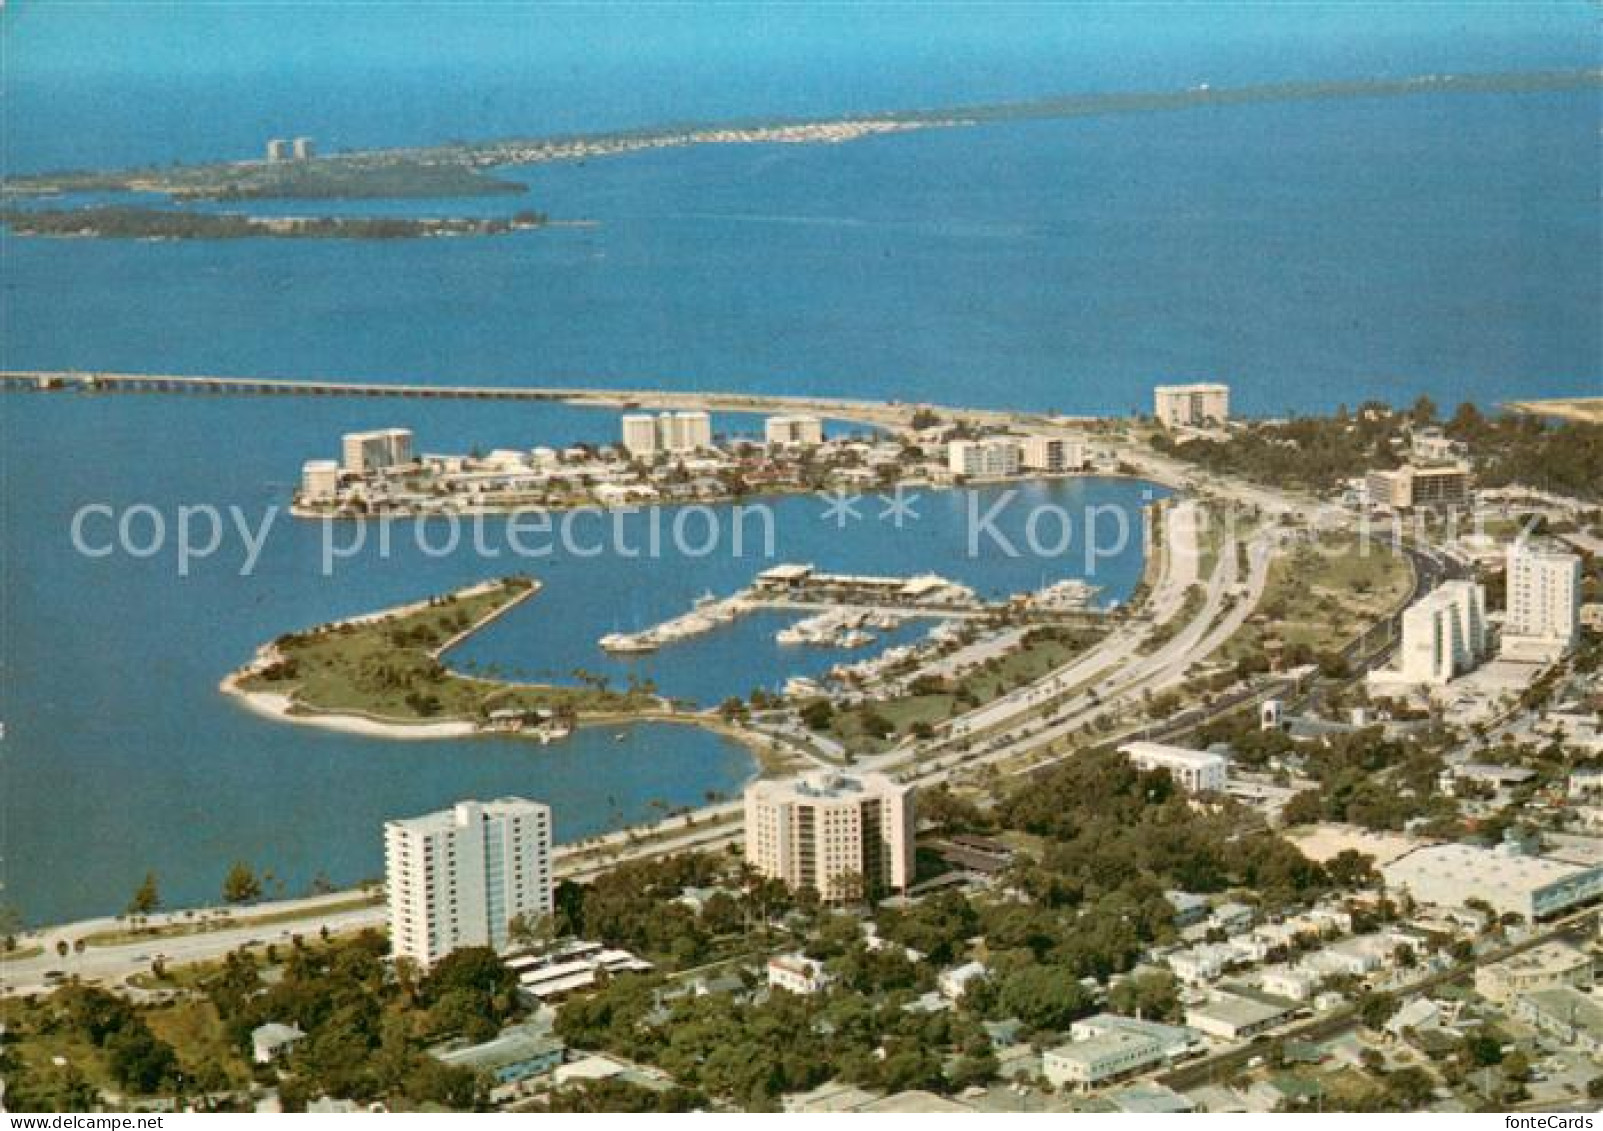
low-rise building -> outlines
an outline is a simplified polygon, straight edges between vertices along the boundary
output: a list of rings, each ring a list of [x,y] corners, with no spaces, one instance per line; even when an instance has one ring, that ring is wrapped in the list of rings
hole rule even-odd
[[[1241,934],[1251,930],[1256,919],[1256,910],[1247,904],[1231,901],[1216,906],[1209,918],[1210,926],[1232,936]]]
[[[1207,1001],[1187,1008],[1185,1016],[1187,1026],[1225,1041],[1244,1041],[1291,1021],[1300,1007],[1297,1002],[1276,998],[1270,995],[1249,994],[1239,988],[1229,991],[1216,991]]]
[[[832,980],[821,962],[799,954],[775,956],[767,962],[767,977],[769,986],[800,995],[809,995],[821,992],[826,989]]]
[[[1200,1043],[1200,1034],[1188,1028],[1160,1023],[1120,1014],[1103,1012],[1082,1019],[1073,1023],[1070,1029],[1070,1041],[1082,1041],[1114,1032],[1126,1032],[1146,1037],[1157,1042],[1166,1058],[1179,1058],[1197,1049]]]
[[[287,1054],[291,1048],[305,1038],[306,1034],[296,1026],[273,1022],[269,1022],[252,1030],[251,1037],[253,1061],[258,1064],[266,1064],[274,1062]]]
[[[966,991],[970,983],[986,977],[988,972],[984,964],[977,961],[971,961],[941,972],[937,978],[937,986],[943,996],[954,1001],[960,999]]]
[[[1277,965],[1264,968],[1259,975],[1258,983],[1261,990],[1267,994],[1295,1001],[1305,1001],[1311,999],[1322,979],[1322,975],[1317,971],[1304,967]]]
[[[1589,988],[1594,982],[1594,963],[1592,957],[1582,950],[1563,942],[1549,942],[1522,952],[1504,960],[1476,968],[1474,979],[1476,991],[1489,1000],[1505,1005],[1519,995],[1561,987]]]
[[[1176,784],[1188,792],[1216,792],[1225,789],[1228,771],[1228,761],[1218,754],[1148,741],[1133,741],[1118,748],[1139,769],[1148,771],[1163,769],[1168,771]]]
[[[1603,1005],[1595,995],[1567,986],[1522,993],[1514,1000],[1513,1011],[1514,1015],[1537,1029],[1596,1058],[1603,1053]]]
[[[550,1033],[533,1025],[526,1024],[509,1027],[489,1041],[464,1047],[435,1052],[434,1057],[446,1066],[463,1068],[488,1075],[499,1085],[514,1084],[551,1071],[563,1063],[566,1052],[565,1043]]]
[[[1150,1036],[1122,1030],[1107,1030],[1095,1036],[1071,1042],[1046,1051],[1042,1059],[1042,1073],[1053,1086],[1085,1088],[1126,1076],[1164,1062],[1163,1046]]]

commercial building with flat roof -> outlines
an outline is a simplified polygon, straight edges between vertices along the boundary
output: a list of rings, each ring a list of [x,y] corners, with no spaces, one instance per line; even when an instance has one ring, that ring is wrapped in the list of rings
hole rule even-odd
[[[1140,769],[1149,771],[1159,769],[1167,770],[1176,783],[1188,792],[1216,792],[1225,789],[1228,772],[1228,761],[1222,755],[1149,741],[1134,741],[1119,747],[1119,751]]]
[[[1516,1017],[1542,1032],[1596,1057],[1603,1052],[1603,1004],[1595,995],[1567,986],[1521,994],[1514,1001],[1513,1012]]]
[[[1046,1051],[1042,1058],[1042,1073],[1055,1087],[1088,1087],[1130,1075],[1163,1062],[1165,1058],[1163,1047],[1158,1040],[1146,1035],[1122,1030],[1108,1030],[1082,1040],[1076,1040]]]
[[[1239,991],[1218,991],[1207,1001],[1187,1008],[1185,1016],[1187,1026],[1223,1040],[1234,1041],[1246,1040],[1290,1021],[1300,1007],[1298,1003],[1275,998],[1269,995],[1252,995]]]
[[[1585,988],[1593,985],[1594,963],[1590,954],[1563,942],[1549,942],[1500,961],[1477,968],[1474,979],[1476,991],[1488,1000],[1506,1004],[1519,994],[1565,986]]]
[[[462,801],[450,809],[385,824],[386,880],[392,953],[427,967],[460,947],[481,946],[504,950],[509,942],[509,923],[520,915],[532,921],[553,910],[551,862],[552,826],[549,806],[511,796],[490,802]]]
[[[823,770],[795,779],[755,781],[745,790],[745,856],[748,863],[764,876],[781,880],[793,889],[812,889],[829,903],[852,902],[907,888],[914,874],[914,788],[877,773],[854,777]]]
[[[1220,383],[1193,383],[1156,386],[1154,390],[1154,416],[1166,428],[1187,427],[1199,427],[1209,423],[1225,423],[1229,418],[1230,386]]]
[[[1387,887],[1407,889],[1418,902],[1457,907],[1472,899],[1483,900],[1499,914],[1518,914],[1529,920],[1541,919],[1603,895],[1603,867],[1587,867],[1536,856],[1518,855],[1501,848],[1494,849],[1462,844],[1446,844],[1419,848],[1380,866]]]
[[[482,1043],[433,1053],[436,1059],[447,1066],[464,1068],[490,1076],[499,1085],[512,1084],[551,1071],[564,1062],[566,1051],[565,1043],[541,1027],[526,1023],[505,1028],[494,1038]]]

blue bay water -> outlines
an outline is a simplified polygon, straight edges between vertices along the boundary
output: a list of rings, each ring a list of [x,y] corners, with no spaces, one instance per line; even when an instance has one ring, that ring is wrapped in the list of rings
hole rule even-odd
[[[1460,96],[1282,105],[928,132],[837,146],[708,147],[530,168],[528,198],[429,203],[422,211],[509,210],[526,205],[598,225],[479,239],[381,242],[255,241],[196,243],[6,240],[6,364],[14,366],[770,390],[1118,413],[1146,406],[1153,382],[1192,375],[1230,381],[1243,412],[1320,411],[1373,398],[1407,402],[1425,392],[1442,404],[1596,392],[1603,372],[1596,95],[1579,94]]]
[[[788,619],[765,614],[632,663],[609,657],[596,646],[600,635],[679,613],[704,591],[731,592],[774,561],[798,559],[841,571],[911,573],[933,568],[990,592],[1009,592],[1088,572],[1082,536],[1056,560],[1005,557],[988,538],[969,556],[965,493],[926,493],[914,503],[921,519],[899,532],[877,520],[874,499],[845,530],[823,522],[817,498],[775,500],[771,555],[760,523],[744,520],[746,557],[734,558],[732,535],[702,557],[704,517],[689,525],[691,553],[674,553],[673,511],[663,517],[665,558],[515,557],[501,519],[487,519],[483,542],[500,556],[479,557],[468,533],[456,553],[436,558],[420,549],[411,524],[396,524],[387,554],[373,526],[362,550],[322,574],[325,536],[347,548],[360,527],[274,519],[253,574],[240,577],[246,554],[238,535],[179,577],[172,549],[145,559],[82,557],[71,544],[72,517],[85,503],[156,506],[171,529],[179,506],[241,507],[256,530],[268,506],[284,504],[302,456],[332,450],[341,431],[387,423],[410,425],[430,451],[610,440],[615,414],[550,406],[508,407],[451,403],[8,395],[4,402],[4,587],[0,600],[0,714],[8,724],[0,769],[6,893],[35,922],[118,911],[146,869],[155,869],[170,905],[213,900],[231,860],[271,869],[293,895],[321,872],[343,884],[381,871],[381,822],[475,796],[530,795],[553,804],[559,840],[568,841],[655,816],[663,806],[700,805],[710,791],[735,795],[754,767],[741,747],[697,728],[658,725],[580,730],[572,740],[544,747],[510,738],[394,743],[275,723],[249,714],[217,691],[218,680],[278,633],[420,598],[492,576],[529,571],[545,584],[538,596],[449,656],[453,664],[495,665],[509,677],[573,682],[575,669],[654,679],[665,693],[708,704],[918,636],[912,625],[857,653],[778,647],[771,634]],[[1112,506],[1131,518],[1127,538],[1106,518],[1092,575],[1110,601],[1126,596],[1141,570],[1139,510],[1151,492],[1132,481],[1078,481],[1030,488],[1002,512],[1001,533],[1023,549],[1023,504],[1053,502],[1078,524],[1087,506]],[[90,546],[110,542],[111,522],[97,517],[83,527]],[[646,515],[625,530],[629,546],[647,549]],[[584,547],[603,536],[600,518],[574,526]],[[975,513],[989,513],[1001,495],[976,495]],[[150,532],[148,516],[135,526],[141,545]],[[546,540],[526,534],[522,544],[536,551]],[[1056,541],[1057,526],[1046,524],[1040,541]]]

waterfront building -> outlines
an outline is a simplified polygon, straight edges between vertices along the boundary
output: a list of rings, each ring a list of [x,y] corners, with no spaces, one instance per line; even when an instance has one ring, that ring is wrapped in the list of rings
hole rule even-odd
[[[266,141],[265,154],[267,162],[272,163],[282,162],[288,158],[290,151],[290,144],[287,140],[280,138],[273,138]]]
[[[1085,445],[1081,442],[1056,436],[1031,435],[1024,437],[1021,443],[1021,465],[1025,470],[1055,473],[1080,469],[1086,462]]]
[[[622,445],[632,457],[649,458],[659,453],[688,453],[712,447],[710,414],[699,411],[663,412],[656,415],[641,413],[627,414],[622,417]]]
[[[1017,475],[1021,465],[1021,446],[1017,440],[1006,437],[991,437],[980,440],[954,440],[948,447],[949,470],[954,475],[970,478],[997,478]]]
[[[1377,673],[1377,687],[1389,682],[1413,685],[1442,685],[1475,668],[1486,657],[1487,645],[1483,586],[1467,580],[1447,581],[1406,609],[1401,619],[1402,635],[1396,672]]]
[[[488,802],[464,801],[449,809],[385,824],[387,892],[392,953],[427,967],[461,946],[489,946],[501,951],[508,946],[508,924],[519,915],[530,921],[552,913],[551,814],[548,805],[511,797]]]
[[[303,465],[301,487],[301,494],[308,501],[324,502],[333,500],[337,493],[341,465],[335,460],[318,459],[306,461]]]
[[[1465,844],[1444,844],[1417,848],[1380,866],[1387,887],[1407,889],[1416,901],[1447,907],[1463,906],[1467,900],[1480,899],[1492,907],[1497,914],[1517,914],[1532,922],[1603,895],[1603,867],[1572,864],[1545,857],[1519,855],[1506,847],[1483,848]]]
[[[813,888],[826,903],[842,903],[907,889],[914,874],[914,788],[877,773],[851,777],[823,770],[796,779],[755,781],[745,791],[745,858],[762,875],[782,881],[793,889]]]
[[[622,435],[622,445],[631,456],[641,458],[648,458],[658,451],[656,418],[649,413],[624,414],[621,421]]]
[[[1521,536],[1506,551],[1507,610],[1503,631],[1503,651],[1554,660],[1574,644],[1579,630],[1581,564],[1579,556],[1550,541]]]
[[[1161,769],[1168,770],[1175,783],[1188,792],[1216,792],[1225,789],[1229,762],[1222,755],[1148,741],[1134,741],[1118,748],[1135,766],[1146,771]]]
[[[412,463],[412,433],[409,429],[391,428],[378,430],[345,434],[342,438],[342,463],[344,471],[355,474],[366,474],[371,472]]]
[[[822,422],[816,416],[791,414],[768,417],[765,422],[765,443],[772,447],[796,447],[817,446],[823,442]]]
[[[1466,506],[1471,500],[1469,469],[1462,464],[1448,463],[1430,466],[1410,464],[1394,469],[1369,471],[1365,478],[1366,497],[1370,505],[1396,511],[1425,507],[1450,508]]]
[[[664,413],[659,418],[659,423],[663,430],[663,447],[670,452],[691,452],[712,448],[712,436],[710,415],[703,411],[684,411],[670,414]]]
[[[1476,968],[1474,976],[1475,991],[1489,1000],[1501,1004],[1509,1003],[1521,994],[1561,987],[1591,988],[1594,978],[1594,963],[1590,954],[1564,942],[1548,942],[1501,961]]]
[[[1221,383],[1193,383],[1177,385],[1159,385],[1154,388],[1154,414],[1158,422],[1167,428],[1198,427],[1211,423],[1223,423],[1229,420],[1229,386]]]
[[[315,154],[313,138],[302,136],[293,139],[292,146],[292,155],[294,159],[302,161],[311,159]]]

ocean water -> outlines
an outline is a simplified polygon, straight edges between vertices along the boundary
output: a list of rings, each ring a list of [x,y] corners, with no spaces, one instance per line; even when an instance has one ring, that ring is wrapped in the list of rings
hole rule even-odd
[[[1603,369],[1596,93],[1568,93],[1271,105],[1147,116],[1003,124],[814,147],[705,147],[525,169],[528,197],[405,205],[424,212],[537,208],[597,225],[481,239],[375,242],[253,240],[222,243],[5,240],[6,365],[146,371],[791,391],[1107,413],[1147,407],[1153,382],[1190,376],[1228,380],[1240,411],[1262,414],[1324,410],[1373,398],[1406,402],[1425,392],[1442,404],[1596,392]]]
[[[1099,412],[1145,407],[1154,381],[1190,376],[1228,380],[1245,413],[1310,412],[1371,398],[1497,401],[1603,390],[1603,284],[1597,92],[1283,104],[914,133],[831,147],[704,147],[510,171],[531,188],[523,198],[347,205],[343,210],[481,214],[528,207],[595,224],[491,239],[372,243],[261,240],[213,244],[0,239],[0,364],[9,367],[762,390]],[[69,518],[84,503],[266,507],[286,500],[302,458],[333,454],[343,429],[412,426],[427,451],[611,439],[612,416],[544,406],[0,396],[0,837],[7,898],[35,922],[117,910],[149,867],[173,904],[212,898],[231,859],[273,868],[295,892],[320,871],[343,883],[377,872],[379,822],[466,796],[521,792],[551,800],[564,839],[740,786],[752,767],[739,748],[692,730],[646,726],[539,749],[506,740],[398,745],[264,723],[221,699],[215,682],[268,636],[505,572],[501,562],[367,552],[330,580],[318,575],[318,527],[282,520],[254,577],[240,579],[234,543],[181,579],[169,557],[95,562],[72,552]],[[1596,65],[1595,9],[1587,5],[1394,5],[659,7],[409,5],[387,10],[341,5],[96,6],[13,3],[0,10],[5,171],[239,158],[267,137],[311,133],[325,149],[717,119],[830,114],[1105,90]],[[756,618],[654,658],[610,661],[593,641],[745,583],[749,562],[537,562],[547,590],[454,657],[559,679],[576,667],[648,675],[670,692],[707,702],[834,661],[773,646],[771,618]],[[780,558],[862,570],[942,569],[986,589],[1018,589],[1076,571],[1076,561],[969,560],[961,551],[962,498],[924,499],[925,519],[910,533],[871,520],[837,533],[818,521],[814,499],[782,503]],[[1139,484],[1085,483],[1043,489],[1042,501],[1140,503]],[[1140,563],[1134,550],[1103,566],[1109,599],[1125,591]]]

